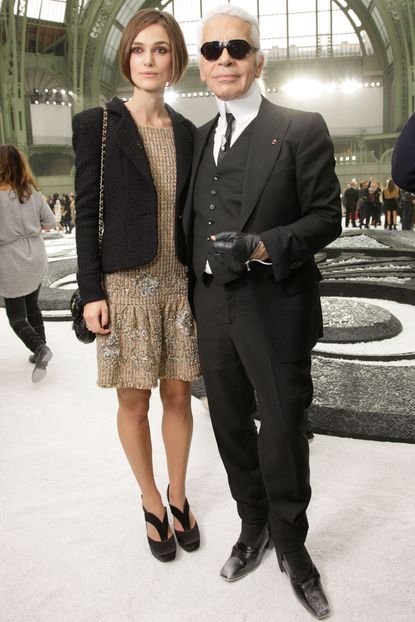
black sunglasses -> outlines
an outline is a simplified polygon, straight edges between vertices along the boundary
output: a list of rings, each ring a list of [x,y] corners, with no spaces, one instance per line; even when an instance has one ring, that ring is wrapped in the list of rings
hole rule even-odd
[[[240,39],[235,39],[228,41],[210,41],[203,44],[200,51],[204,58],[209,61],[215,61],[219,59],[224,49],[226,49],[231,57],[236,60],[242,60],[252,51],[257,51],[257,48],[250,45],[247,41]]]

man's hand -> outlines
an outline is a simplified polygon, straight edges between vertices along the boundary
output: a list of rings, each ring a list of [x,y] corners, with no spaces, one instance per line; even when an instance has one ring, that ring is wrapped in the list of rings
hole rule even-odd
[[[229,232],[221,232],[212,236],[213,246],[216,253],[222,255],[223,263],[233,272],[240,274],[246,270],[246,265],[255,253],[261,243],[260,235],[253,233]]]
[[[107,301],[104,299],[85,304],[83,313],[87,327],[94,333],[107,334],[111,332],[108,326],[109,318]]]

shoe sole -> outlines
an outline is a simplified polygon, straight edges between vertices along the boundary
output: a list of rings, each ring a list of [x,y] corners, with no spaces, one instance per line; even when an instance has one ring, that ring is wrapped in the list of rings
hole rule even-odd
[[[243,578],[258,568],[262,560],[264,553],[267,548],[272,546],[272,542],[271,539],[268,539],[263,546],[263,547],[259,554],[257,559],[257,563],[248,570],[244,572],[244,569],[241,569],[241,572],[236,574],[233,578],[228,578],[220,573],[220,575],[225,581],[229,582],[233,582],[239,580]]]
[[[46,375],[46,371],[47,365],[53,356],[53,352],[49,350],[46,354],[41,361],[37,361],[34,369],[32,375],[32,383],[36,383],[42,380]]]
[[[200,545],[200,541],[198,541],[193,543],[183,544],[179,539],[177,540],[179,545],[184,551],[188,552],[192,552],[198,549]]]

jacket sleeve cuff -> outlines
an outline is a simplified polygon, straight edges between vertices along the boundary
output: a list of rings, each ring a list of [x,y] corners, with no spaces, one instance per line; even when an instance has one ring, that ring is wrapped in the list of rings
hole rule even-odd
[[[81,299],[84,305],[90,302],[106,299],[106,294],[101,282],[101,279],[93,276],[85,276],[81,277],[79,273],[77,278]]]

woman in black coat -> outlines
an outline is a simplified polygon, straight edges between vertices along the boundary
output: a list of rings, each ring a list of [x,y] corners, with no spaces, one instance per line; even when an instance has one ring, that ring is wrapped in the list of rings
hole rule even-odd
[[[73,226],[72,220],[71,219],[70,198],[68,194],[62,194],[62,218],[61,222],[65,229],[65,233],[71,233]]]
[[[107,105],[108,119],[104,176],[104,232],[101,253],[98,242],[98,218],[101,141],[103,130],[103,112],[99,107],[74,116],[74,146],[76,157],[76,232],[78,255],[78,280],[87,326],[97,334],[98,383],[101,387],[116,387],[119,405],[118,428],[120,439],[141,491],[150,549],[157,559],[165,562],[175,558],[176,544],[168,522],[167,513],[153,475],[152,450],[148,414],[152,388],[158,385],[163,406],[162,432],[166,453],[169,481],[167,496],[174,519],[174,528],[178,542],[187,552],[199,547],[199,530],[186,500],[185,489],[186,470],[192,433],[192,416],[190,406],[190,382],[200,376],[195,329],[187,298],[187,274],[181,216],[186,195],[192,157],[193,125],[164,103],[164,86],[178,82],[187,65],[187,52],[182,33],[177,23],[170,14],[147,8],[138,12],[127,25],[120,42],[120,62],[123,73],[133,86],[133,97],[125,103],[116,97]]]

